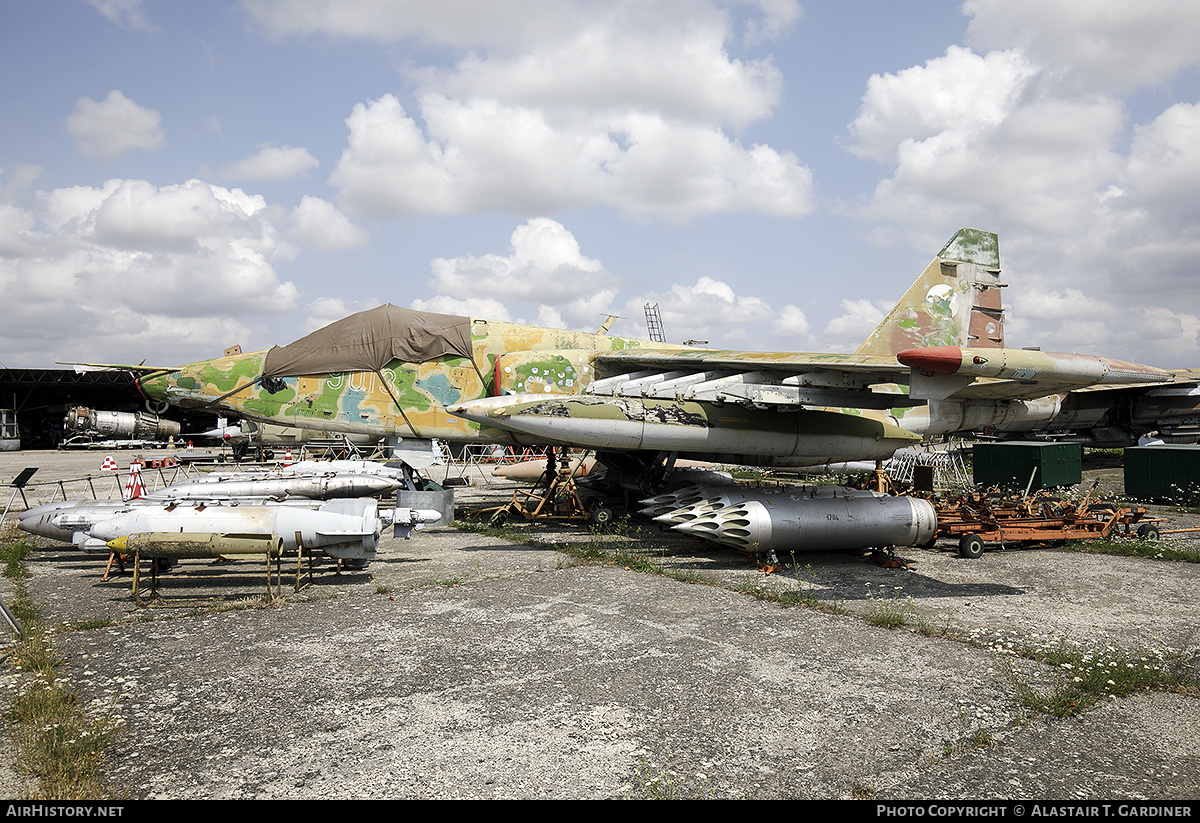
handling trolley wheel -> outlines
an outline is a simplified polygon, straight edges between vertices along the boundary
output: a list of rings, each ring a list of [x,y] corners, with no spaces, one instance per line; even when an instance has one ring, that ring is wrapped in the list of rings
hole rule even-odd
[[[606,528],[614,522],[616,516],[614,510],[609,507],[601,505],[592,510],[589,516],[590,523],[599,528]]]
[[[960,538],[959,545],[959,557],[975,559],[982,556],[984,549],[984,540],[978,535],[973,533],[964,535]]]
[[[1149,541],[1157,541],[1160,537],[1160,533],[1158,529],[1154,524],[1146,523],[1139,526],[1136,533],[1139,538]]]

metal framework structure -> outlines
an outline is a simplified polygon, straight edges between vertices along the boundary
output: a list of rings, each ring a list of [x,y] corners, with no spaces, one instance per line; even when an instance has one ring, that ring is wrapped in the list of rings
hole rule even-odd
[[[662,343],[666,342],[664,330],[659,312],[659,307],[657,303],[653,304],[647,303],[644,307],[646,317],[648,333],[648,338],[652,341]]]

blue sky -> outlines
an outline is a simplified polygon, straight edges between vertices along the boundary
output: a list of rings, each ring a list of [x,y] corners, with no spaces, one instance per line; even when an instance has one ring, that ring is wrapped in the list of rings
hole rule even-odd
[[[1102,354],[1167,366],[1200,366],[1200,83],[1200,5],[1184,0],[896,2],[459,0],[436,3],[374,0],[250,0],[199,4],[158,0],[64,0],[0,6],[0,255],[0,363],[12,367],[71,361],[178,363],[214,356],[235,342],[250,350],[287,342],[348,312],[383,303],[594,331],[609,312],[622,316],[612,332],[644,337],[643,304],[659,303],[668,340],[702,339],[723,347],[798,351],[851,350],[958,226],[970,225],[1000,234],[1010,345]]]

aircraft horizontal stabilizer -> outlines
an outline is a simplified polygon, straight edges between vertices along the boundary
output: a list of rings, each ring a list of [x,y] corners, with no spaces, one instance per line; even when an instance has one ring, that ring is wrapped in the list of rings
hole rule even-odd
[[[977,349],[943,346],[905,350],[896,355],[899,361],[913,370],[910,386],[910,396],[917,399],[939,400],[996,399],[1031,399],[1087,387],[1168,384],[1175,380],[1171,372],[1133,362],[1089,355],[1044,352],[1035,350],[997,348]]]

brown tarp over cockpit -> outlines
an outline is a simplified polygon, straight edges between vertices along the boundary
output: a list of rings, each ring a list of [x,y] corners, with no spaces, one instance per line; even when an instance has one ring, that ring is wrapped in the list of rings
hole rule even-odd
[[[378,371],[395,359],[410,362],[422,362],[447,355],[458,355],[469,359],[473,356],[469,318],[404,309],[391,304],[385,304],[376,308],[354,314],[330,324],[290,344],[271,348],[266,355],[263,374],[266,378],[357,371]]]

